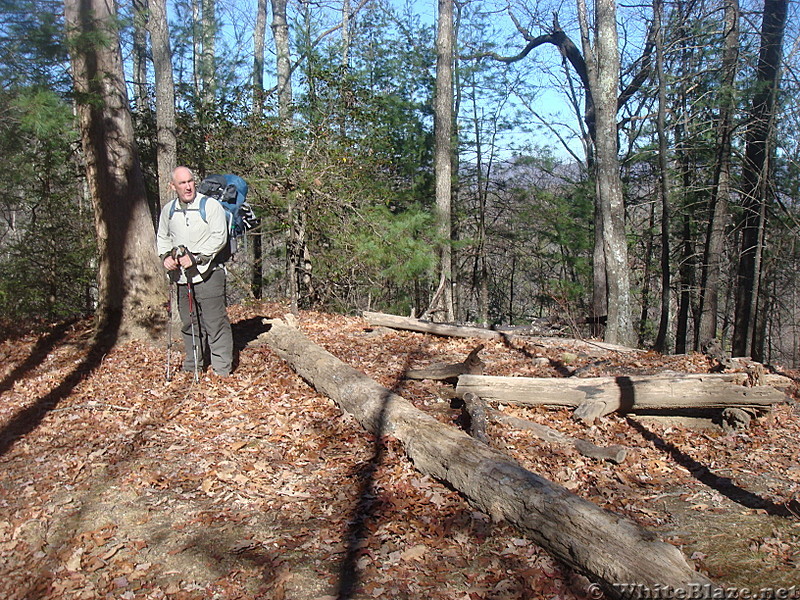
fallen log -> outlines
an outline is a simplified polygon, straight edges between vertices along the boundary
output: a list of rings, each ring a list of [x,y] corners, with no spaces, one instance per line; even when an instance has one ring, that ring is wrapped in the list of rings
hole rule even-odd
[[[468,418],[468,432],[470,436],[482,442],[489,444],[491,441],[486,432],[487,418],[487,412],[485,404],[481,399],[473,394],[468,393],[463,397],[464,406],[464,410]]]
[[[451,380],[455,381],[461,374],[482,374],[485,364],[478,356],[479,352],[485,347],[480,345],[471,351],[465,360],[458,363],[442,365],[432,365],[428,367],[407,370],[404,374],[404,378],[420,380],[426,379],[447,381]]]
[[[259,336],[302,377],[320,392],[331,398],[371,433],[377,436],[392,436],[400,442],[418,470],[446,482],[461,493],[471,505],[498,520],[508,520],[554,556],[595,582],[611,597],[638,597],[657,586],[699,592],[699,597],[709,596],[719,589],[707,578],[693,569],[678,548],[657,539],[655,535],[630,520],[610,512],[523,468],[506,455],[419,410],[406,400],[340,360],[282,321],[273,320],[267,332]],[[642,584],[640,588],[631,589],[631,584]]]
[[[761,410],[786,400],[785,394],[768,386],[747,387],[735,384],[715,375],[666,375],[580,378],[542,378],[465,375],[459,377],[456,390],[457,397],[470,392],[488,401],[534,405],[569,406],[577,407],[575,417],[590,422],[596,418],[616,411],[625,412],[649,411],[663,409],[735,408]]]
[[[603,342],[573,340],[566,338],[561,338],[527,335],[520,334],[518,329],[498,327],[490,329],[488,328],[440,323],[409,317],[404,317],[383,313],[365,311],[362,315],[372,326],[398,329],[449,337],[472,338],[503,340],[509,343],[515,340],[522,339],[534,342],[547,343],[560,343],[569,342],[585,346],[591,346],[605,350],[628,353],[642,351],[640,350]]]

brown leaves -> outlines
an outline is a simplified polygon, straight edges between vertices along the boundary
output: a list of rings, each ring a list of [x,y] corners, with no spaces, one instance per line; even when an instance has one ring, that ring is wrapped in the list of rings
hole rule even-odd
[[[584,596],[585,586],[511,528],[474,511],[452,490],[416,472],[395,440],[373,440],[327,398],[313,390],[264,345],[241,349],[237,371],[230,380],[192,382],[191,374],[178,373],[171,383],[164,380],[165,347],[130,342],[115,349],[26,435],[16,440],[0,459],[0,595],[9,599],[106,598],[200,599],[335,598],[344,564],[352,564],[357,598],[487,599]],[[785,406],[747,432],[730,436],[655,425],[636,427],[622,417],[610,416],[590,428],[574,422],[567,411],[504,406],[495,408],[601,445],[620,444],[632,449],[623,467],[583,458],[570,448],[551,446],[523,431],[492,422],[488,430],[493,442],[526,467],[599,504],[669,534],[676,529],[687,548],[704,536],[691,528],[728,515],[771,521],[771,528],[746,537],[742,551],[755,555],[774,586],[797,573],[798,536],[774,524],[774,518],[738,504],[700,480],[702,469],[730,479],[742,490],[781,502],[800,493],[798,416]],[[474,340],[437,338],[405,331],[366,335],[365,323],[357,318],[310,312],[301,314],[300,325],[319,344],[453,427],[458,414],[448,406],[446,383],[403,380],[406,369],[463,359],[475,345]],[[600,356],[566,340],[551,347],[541,344],[513,348],[493,340],[480,352],[488,374],[562,377],[563,356],[569,352],[571,370],[589,366],[593,376],[665,371],[701,372],[709,367],[704,356],[664,357],[654,353]],[[83,358],[89,323],[74,328],[66,339],[38,361],[28,361],[35,338],[0,343],[5,377],[27,361],[33,364],[0,386],[0,429],[59,385]],[[281,315],[283,306],[231,307],[234,327],[246,320]],[[723,544],[734,544],[729,534],[689,550],[709,566]],[[736,560],[719,575],[728,582],[737,576]]]

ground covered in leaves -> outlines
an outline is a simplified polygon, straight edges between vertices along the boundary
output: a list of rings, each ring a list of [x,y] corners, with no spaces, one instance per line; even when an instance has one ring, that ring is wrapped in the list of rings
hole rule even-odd
[[[264,318],[280,317],[286,308],[273,304],[231,308],[239,361],[233,377],[193,382],[191,374],[179,373],[167,383],[165,344],[127,343],[89,361],[89,323],[53,327],[47,334],[8,338],[0,346],[0,597],[10,600],[79,599],[293,599],[366,598],[460,600],[587,597],[588,582],[565,568],[508,524],[493,522],[449,488],[416,472],[397,441],[373,439],[326,397],[317,393],[257,338]],[[800,492],[800,419],[794,385],[784,403],[743,432],[728,434],[612,415],[589,427],[572,420],[568,409],[492,407],[602,445],[621,444],[630,450],[622,465],[585,458],[570,447],[546,444],[527,431],[490,423],[491,442],[531,470],[600,505],[640,523],[683,550],[689,560],[720,584],[741,589],[788,588],[800,582],[800,516],[792,512]],[[463,360],[477,341],[370,328],[362,318],[302,312],[299,326],[314,342],[443,421],[458,427],[459,411],[451,407],[446,383],[403,379],[406,369]],[[620,354],[566,339],[529,345],[482,341],[486,375],[562,376],[576,368],[593,366],[590,375],[707,371],[712,365],[704,355],[669,357],[652,353]]]

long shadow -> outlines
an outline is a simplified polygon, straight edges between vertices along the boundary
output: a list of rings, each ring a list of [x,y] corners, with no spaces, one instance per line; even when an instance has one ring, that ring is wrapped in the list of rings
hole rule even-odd
[[[11,371],[0,383],[0,395],[13,387],[14,383],[20,379],[28,372],[34,369],[41,364],[48,355],[65,337],[67,333],[76,321],[71,320],[58,325],[47,333],[41,336],[32,349],[28,357]]]
[[[669,456],[679,464],[687,469],[697,480],[720,493],[736,503],[750,509],[761,509],[774,516],[789,517],[795,517],[800,511],[800,505],[794,506],[797,502],[792,500],[791,507],[776,503],[738,486],[729,478],[718,475],[712,471],[705,465],[696,460],[630,417],[626,417],[628,424],[639,432],[643,438],[652,443],[657,448]]]
[[[336,592],[336,600],[348,600],[352,598],[358,587],[360,580],[359,570],[357,564],[364,541],[369,537],[368,525],[375,517],[380,504],[375,491],[375,481],[377,472],[383,462],[386,450],[386,441],[384,435],[386,431],[386,414],[389,401],[399,387],[399,379],[391,389],[387,389],[383,395],[376,423],[372,433],[375,437],[373,456],[354,474],[356,478],[362,480],[357,502],[352,513],[345,536],[346,550],[339,568],[339,586]],[[414,351],[407,356],[404,372],[408,370]]]
[[[36,429],[47,414],[57,406],[65,397],[69,396],[73,389],[101,364],[103,358],[116,342],[122,315],[115,315],[103,328],[101,333],[96,336],[85,357],[63,381],[48,393],[36,400],[33,404],[17,413],[0,432],[0,458],[11,449],[16,440]],[[2,383],[4,392],[13,380],[41,362],[47,354],[65,335],[69,325],[64,324],[42,338],[26,361],[14,370]]]

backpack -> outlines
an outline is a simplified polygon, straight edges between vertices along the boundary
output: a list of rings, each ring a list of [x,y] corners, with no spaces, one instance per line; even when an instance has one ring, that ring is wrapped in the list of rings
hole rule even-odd
[[[228,242],[226,247],[221,250],[215,260],[221,263],[232,257],[238,249],[238,240],[246,231],[258,226],[260,220],[246,201],[248,190],[248,185],[241,177],[231,174],[220,175],[212,174],[203,179],[198,186],[197,191],[201,196],[200,203],[198,209],[203,220],[207,223],[206,210],[206,201],[208,196],[217,199],[225,210],[228,227]],[[170,219],[174,213],[177,205],[177,199],[172,205],[170,212]]]

